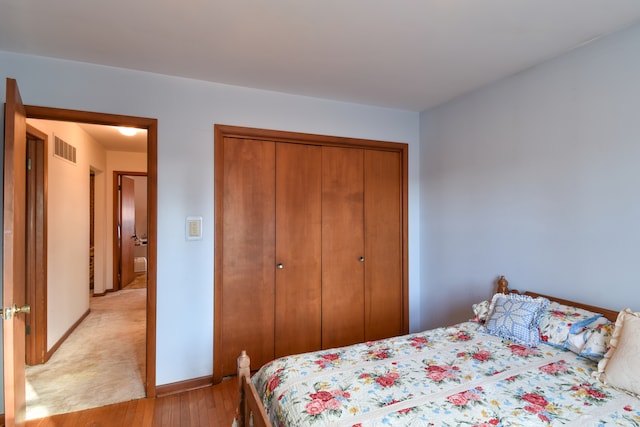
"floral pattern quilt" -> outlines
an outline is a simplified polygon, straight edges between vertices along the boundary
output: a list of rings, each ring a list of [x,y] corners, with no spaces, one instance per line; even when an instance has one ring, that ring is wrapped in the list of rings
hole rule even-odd
[[[591,374],[598,367],[594,362],[566,350],[543,344],[536,348],[529,348],[478,331],[478,323],[466,322],[454,326],[340,348],[284,357],[263,366],[252,379],[262,398],[273,425],[285,427],[314,426],[553,426],[561,425],[588,426],[640,426],[640,400],[600,383]]]

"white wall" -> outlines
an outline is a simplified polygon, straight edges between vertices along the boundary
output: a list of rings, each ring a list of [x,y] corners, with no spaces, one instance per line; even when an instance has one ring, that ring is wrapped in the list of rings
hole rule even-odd
[[[47,195],[48,199],[47,222],[47,349],[50,350],[89,308],[89,234],[90,230],[89,217],[89,193],[90,171],[91,167],[104,169],[106,164],[106,154],[103,147],[78,126],[72,123],[29,119],[29,123],[42,132],[48,134],[48,158]],[[55,135],[76,148],[77,160],[75,164],[54,156]],[[101,265],[96,267],[97,279],[96,286],[100,286],[101,271],[105,268]],[[96,191],[96,199],[104,198],[104,191]],[[104,244],[96,235],[96,245]]]
[[[409,143],[409,249],[410,313],[411,329],[415,331],[420,322],[419,262],[420,258],[419,225],[419,115],[413,112],[394,110],[277,93],[86,64],[0,52],[1,77],[16,77],[25,104],[158,118],[158,247],[157,308],[157,385],[212,375],[213,295],[213,127],[215,123],[310,133],[404,142]],[[185,241],[185,218],[190,215],[203,216],[203,241]],[[0,91],[0,101],[4,100],[4,86]]]
[[[640,263],[638,259],[640,234],[640,25],[626,31],[595,42],[576,51],[423,113],[421,117],[421,158],[422,270],[422,326],[432,327],[470,318],[472,303],[489,297],[495,289],[490,282],[505,273],[513,288],[536,291],[617,309],[629,306],[640,311]]]

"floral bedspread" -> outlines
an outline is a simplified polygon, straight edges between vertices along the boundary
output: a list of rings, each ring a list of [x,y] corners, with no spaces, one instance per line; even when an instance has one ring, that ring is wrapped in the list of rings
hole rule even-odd
[[[537,348],[528,348],[476,331],[478,323],[466,322],[451,327],[340,348],[285,357],[266,364],[252,377],[274,426],[292,427],[311,426],[531,426],[563,425],[588,426],[640,426],[640,400],[600,383],[590,375],[597,368],[596,364],[569,351],[542,344]]]

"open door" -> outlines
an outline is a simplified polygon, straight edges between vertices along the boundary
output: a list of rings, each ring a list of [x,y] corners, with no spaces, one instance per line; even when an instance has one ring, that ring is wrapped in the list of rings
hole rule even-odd
[[[4,157],[3,258],[3,318],[5,426],[24,426],[26,414],[25,391],[25,330],[24,315],[20,313],[28,310],[28,306],[22,306],[25,302],[25,274],[26,258],[25,254],[26,182],[26,112],[19,93],[17,82],[13,79],[7,79],[6,88]]]
[[[128,285],[135,277],[134,266],[134,251],[136,235],[135,222],[135,183],[133,179],[121,175],[120,188],[120,222],[121,226],[120,241],[121,246],[120,259],[120,277],[119,290]]]

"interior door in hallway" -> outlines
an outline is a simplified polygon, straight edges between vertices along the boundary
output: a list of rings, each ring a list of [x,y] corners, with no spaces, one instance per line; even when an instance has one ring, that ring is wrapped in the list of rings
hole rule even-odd
[[[25,304],[26,264],[26,154],[26,112],[15,80],[7,78],[6,89],[4,151],[3,245],[3,301],[4,309]],[[25,377],[25,329],[24,314],[10,313],[3,312],[3,349],[5,424],[8,427],[24,425],[26,412]]]
[[[120,187],[120,249],[120,278],[119,289],[123,288],[135,278],[134,266],[135,228],[135,184],[134,180],[125,176],[121,176]]]

